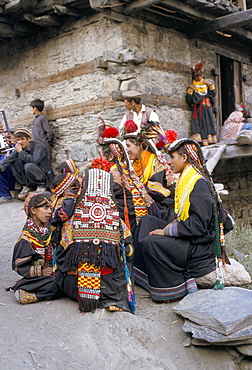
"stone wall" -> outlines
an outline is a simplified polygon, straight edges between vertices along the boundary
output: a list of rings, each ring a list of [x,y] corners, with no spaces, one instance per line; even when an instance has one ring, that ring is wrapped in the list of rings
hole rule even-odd
[[[1,46],[0,61],[0,108],[5,110],[10,126],[19,127],[24,126],[31,128],[32,117],[29,104],[32,99],[39,98],[45,100],[46,106],[44,112],[50,120],[54,133],[53,164],[72,157],[80,167],[86,160],[86,149],[97,137],[96,127],[100,117],[111,120],[118,127],[125,110],[123,102],[118,99],[119,92],[129,89],[137,89],[143,93],[143,102],[154,108],[157,112],[163,127],[177,130],[180,138],[190,135],[190,122],[191,112],[185,101],[186,89],[191,80],[190,68],[199,60],[206,60],[206,78],[211,78],[210,70],[217,67],[216,53],[220,52],[220,48],[200,41],[188,40],[183,34],[145,22],[128,18],[128,22],[117,22],[100,14],[63,27],[57,34],[40,35],[35,38],[18,41],[13,40],[7,45]],[[230,174],[225,166],[216,175],[221,181],[225,180],[230,191],[228,202],[232,202],[238,217],[245,217],[239,213],[241,208],[248,213],[247,198],[250,194],[250,172],[244,172],[241,181],[232,164]],[[244,104],[252,106],[252,69],[251,64],[243,62]],[[244,189],[245,205],[240,205],[244,198],[236,202],[236,194],[240,194],[240,189]],[[236,51],[231,51],[234,56]],[[240,165],[236,169],[240,171]],[[239,55],[237,60],[241,60]]]
[[[200,49],[195,42],[189,40],[182,34],[141,21],[137,21],[129,18],[129,22],[115,22],[99,14],[88,20],[84,19],[66,26],[56,35],[52,35],[47,39],[42,36],[22,41],[11,41],[8,46],[1,47],[0,64],[1,69],[0,82],[0,107],[5,110],[10,126],[30,126],[33,118],[30,113],[29,102],[38,97],[46,101],[45,113],[51,122],[55,136],[53,156],[53,162],[59,162],[70,156],[79,163],[85,162],[87,145],[96,139],[96,127],[99,117],[112,120],[118,127],[124,112],[124,105],[122,101],[112,99],[113,92],[134,88],[144,93],[143,102],[155,108],[160,117],[160,121],[165,128],[172,128],[178,131],[181,138],[189,134],[191,113],[185,102],[185,92],[190,79],[190,67],[200,59],[205,59],[208,76],[211,68],[215,67],[215,51],[211,45],[201,43]],[[252,95],[251,90],[246,90],[249,99]]]
[[[225,207],[236,220],[242,220],[247,222],[252,223],[252,177],[251,158],[239,158],[233,159],[221,160],[215,168],[213,178],[216,183],[221,182],[226,190],[228,190],[229,194],[222,197],[224,207]]]

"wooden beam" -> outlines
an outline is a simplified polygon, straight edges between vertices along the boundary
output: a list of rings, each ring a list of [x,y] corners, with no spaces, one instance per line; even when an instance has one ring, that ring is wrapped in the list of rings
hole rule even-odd
[[[113,101],[111,98],[103,98],[105,99],[92,100],[84,102],[69,105],[60,107],[53,109],[45,109],[45,113],[49,121],[53,121],[58,119],[76,116],[81,115],[86,113],[99,112],[106,109],[111,109],[119,107],[125,104],[122,102]],[[20,119],[23,125],[30,125],[31,121],[31,117],[28,115],[21,117],[16,117],[11,119],[12,125],[16,127],[16,126],[20,125]]]
[[[4,14],[15,13],[19,12],[20,11],[26,11],[29,9],[35,8],[37,4],[37,0],[14,0],[9,2],[3,7],[4,13]]]
[[[102,111],[106,109],[114,109],[118,107],[123,107],[124,103],[121,101],[115,101],[110,97],[96,100],[92,100],[60,107],[53,109],[45,109],[45,113],[47,117],[51,122],[58,119],[76,116],[88,113],[94,113]],[[157,106],[166,105],[173,107],[186,109],[190,109],[188,105],[183,99],[176,99],[169,97],[149,95],[143,95],[143,103]],[[23,125],[30,125],[31,119],[29,115],[26,116],[11,118],[12,125],[16,127],[20,124],[21,119]]]
[[[166,71],[175,74],[180,74],[186,76],[191,76],[191,69],[189,65],[187,65],[177,62],[170,62],[159,60],[154,59],[150,59],[148,58],[144,64],[145,67],[147,67],[163,71]]]
[[[247,10],[246,0],[238,0],[238,4],[243,10]]]
[[[141,10],[145,8],[147,8],[151,6],[160,2],[160,0],[138,0],[131,2],[126,5],[124,11],[122,12],[126,15],[128,15],[130,14]]]
[[[214,20],[205,22],[193,27],[188,33],[188,36],[193,37],[211,32],[213,32],[219,30],[224,30],[228,31],[230,29],[244,26],[248,24],[251,24],[252,20],[252,9],[247,10],[231,14],[217,18]]]
[[[54,6],[53,7],[54,12],[58,15],[68,15],[75,16],[79,16],[81,15],[75,12],[73,12],[66,7],[67,6],[56,5]]]
[[[53,7],[58,5],[62,6],[66,6],[69,4],[75,2],[72,0],[44,0],[40,1],[35,9],[34,9],[32,13],[35,15],[39,15],[49,11],[53,9]]]
[[[13,30],[18,33],[19,36],[23,35],[27,35],[37,33],[42,29],[35,25],[26,24],[22,23],[14,23],[13,26]]]
[[[36,17],[32,14],[24,14],[23,16],[26,20],[39,26],[45,27],[56,26],[60,26],[63,24],[60,22],[60,18],[56,16],[47,15],[39,16],[41,17]]]
[[[18,33],[19,32],[15,32],[10,24],[0,22],[0,38],[11,38],[17,35]]]
[[[139,11],[143,9],[159,3],[164,4],[173,10],[179,11],[181,13],[194,17],[194,18],[208,20],[215,19],[215,17],[199,10],[195,9],[192,7],[180,1],[172,0],[157,1],[153,0],[138,0],[131,2],[126,5],[123,13],[126,15]]]

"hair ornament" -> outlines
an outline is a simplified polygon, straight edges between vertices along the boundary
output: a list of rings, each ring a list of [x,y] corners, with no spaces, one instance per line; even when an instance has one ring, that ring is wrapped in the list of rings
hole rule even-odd
[[[91,167],[94,168],[103,170],[107,172],[110,172],[110,169],[113,164],[101,156],[96,158],[91,162]]]
[[[113,127],[109,127],[105,129],[103,137],[106,138],[116,138],[119,134],[119,130],[117,128]]]

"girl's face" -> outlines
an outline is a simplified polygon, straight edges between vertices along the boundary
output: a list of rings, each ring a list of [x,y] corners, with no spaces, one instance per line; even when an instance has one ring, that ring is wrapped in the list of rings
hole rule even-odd
[[[36,225],[40,227],[45,225],[43,224],[48,224],[51,218],[52,214],[52,207],[48,204],[43,205],[45,206],[37,207],[33,207],[31,208],[31,212],[32,218]]]
[[[129,156],[130,160],[134,160],[133,161],[139,158],[141,154],[142,150],[142,147],[133,143],[128,139],[126,139],[125,142],[126,146],[126,150]]]
[[[188,163],[187,155],[185,154],[180,154],[176,151],[172,153],[171,152],[169,162],[170,166],[174,173],[181,173],[187,165]]]
[[[195,76],[195,79],[197,82],[202,81],[200,80],[204,77],[203,74],[200,74]]]

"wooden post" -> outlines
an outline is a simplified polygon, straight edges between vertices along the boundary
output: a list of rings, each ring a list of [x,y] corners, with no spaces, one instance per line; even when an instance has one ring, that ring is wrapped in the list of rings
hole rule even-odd
[[[246,1],[247,0],[238,0],[238,4],[242,9],[243,10],[247,10]]]

